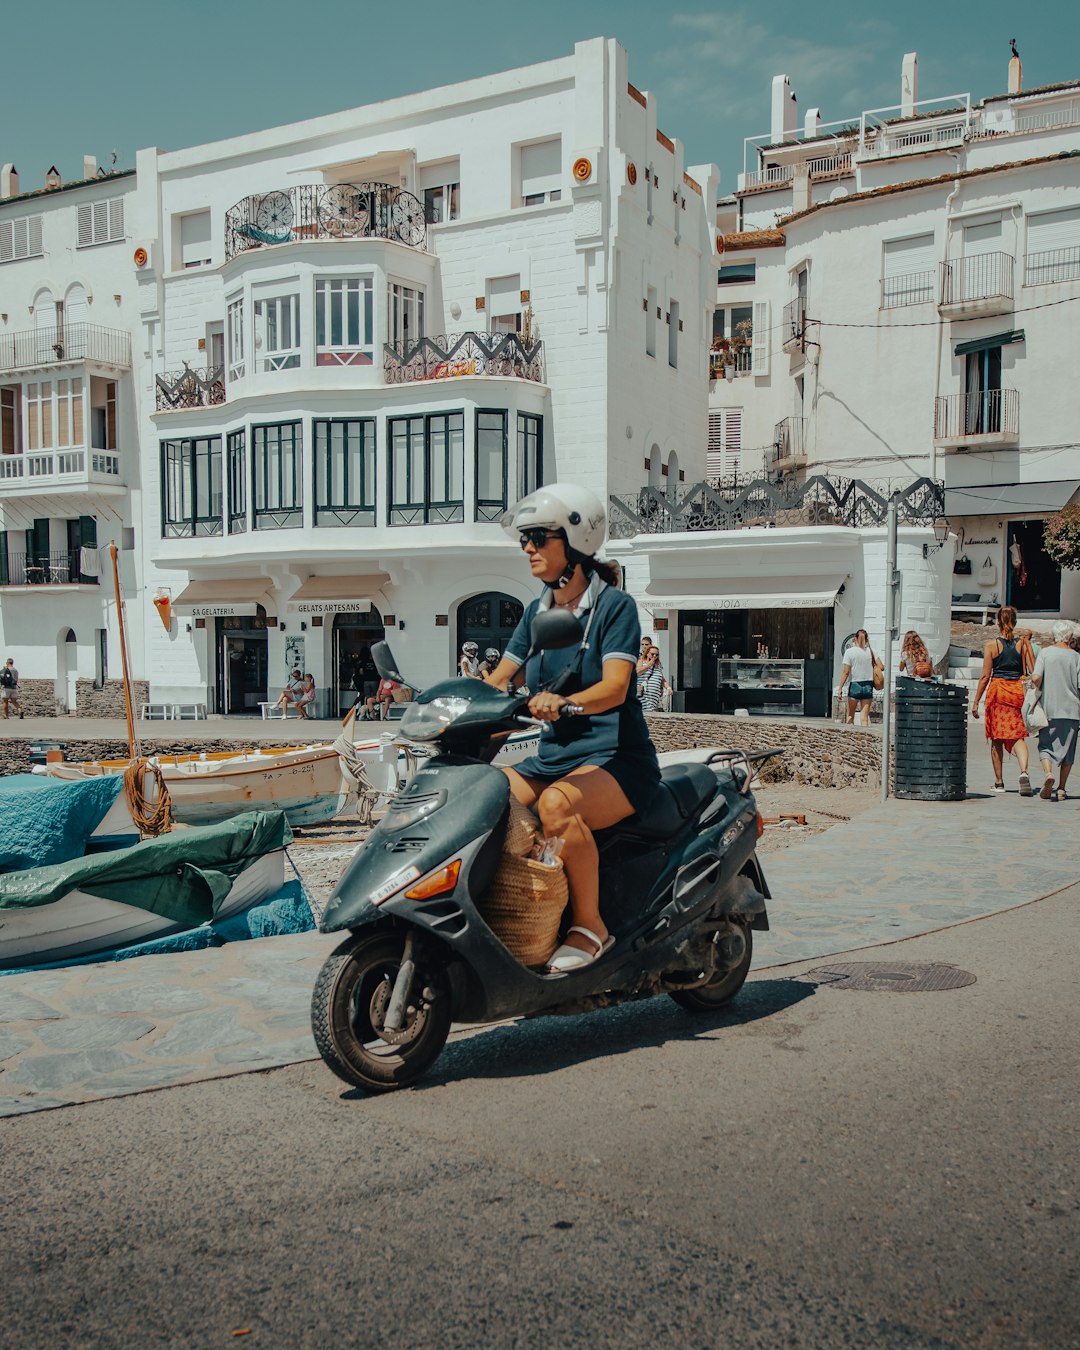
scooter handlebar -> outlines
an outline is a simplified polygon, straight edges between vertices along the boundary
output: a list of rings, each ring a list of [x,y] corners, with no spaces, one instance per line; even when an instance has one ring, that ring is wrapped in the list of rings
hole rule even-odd
[[[580,706],[568,702],[559,707],[559,717],[582,716],[586,715],[585,710]],[[514,720],[521,725],[542,728],[549,724],[545,721],[528,716],[517,716]]]

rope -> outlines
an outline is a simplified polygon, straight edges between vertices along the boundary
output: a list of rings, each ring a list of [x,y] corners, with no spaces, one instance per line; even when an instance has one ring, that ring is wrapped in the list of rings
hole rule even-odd
[[[172,827],[171,799],[159,765],[155,762],[142,757],[131,763],[124,771],[123,777],[126,800],[133,819],[141,835],[153,837],[170,832]],[[145,789],[145,777],[149,771],[156,785],[156,799],[152,802],[148,799]]]
[[[338,754],[344,776],[352,779],[355,785],[357,798],[357,815],[362,826],[371,826],[374,822],[374,812],[386,796],[372,785],[367,775],[363,761],[357,754],[353,742],[343,732],[332,744]],[[407,746],[403,746],[406,763],[406,781],[410,781],[415,771],[416,759],[414,752]]]

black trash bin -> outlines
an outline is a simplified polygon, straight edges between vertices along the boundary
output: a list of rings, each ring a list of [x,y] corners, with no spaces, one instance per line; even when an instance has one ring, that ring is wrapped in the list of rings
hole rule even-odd
[[[895,730],[894,796],[905,799],[935,801],[957,801],[966,798],[967,740],[967,690],[961,686],[900,676],[896,681],[895,704],[896,713]]]
[[[29,750],[29,760],[31,764],[44,764],[48,762],[48,751],[60,751],[63,758],[66,747],[60,743],[42,741],[31,743]]]

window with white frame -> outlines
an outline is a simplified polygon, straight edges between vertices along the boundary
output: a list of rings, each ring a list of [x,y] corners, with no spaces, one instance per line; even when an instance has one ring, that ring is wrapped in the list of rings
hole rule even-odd
[[[54,446],[53,388],[51,381],[28,383],[26,387],[26,446],[28,451],[51,450]]]
[[[706,477],[711,480],[740,473],[741,467],[743,408],[724,408],[709,413],[706,465]]]
[[[296,369],[300,367],[300,300],[298,292],[255,299],[254,306],[256,361],[261,371],[278,371]]]
[[[187,214],[180,217],[177,243],[178,247],[178,256],[175,261],[179,269],[191,269],[210,265],[212,258],[212,238],[211,213],[208,209]]]
[[[245,341],[244,318],[244,301],[242,295],[227,300],[226,323],[227,380],[242,378],[245,373]]]
[[[419,166],[417,172],[417,185],[424,203],[425,220],[429,224],[437,224],[458,219],[460,206],[460,162],[457,158],[433,164]]]
[[[933,231],[884,242],[881,299],[881,308],[899,307],[932,301],[935,297],[936,247]]]
[[[521,300],[521,281],[519,273],[487,280],[486,286],[486,310],[488,317],[488,328],[489,332],[520,333],[522,325]]]
[[[423,289],[392,281],[388,287],[388,341],[408,346],[425,336],[425,319],[424,314],[425,294]]]
[[[562,176],[561,137],[557,137],[519,147],[519,179],[516,206],[532,206],[561,200]]]
[[[124,223],[124,199],[119,197],[79,205],[78,210],[77,235],[77,247],[82,248],[123,240],[125,236]]]
[[[43,255],[42,236],[42,214],[36,214],[12,219],[0,220],[0,263]]]
[[[1027,251],[1025,257],[1024,284],[1030,286],[1080,279],[1080,206],[1031,215],[1027,221]]]
[[[70,379],[57,379],[56,384],[56,444],[58,448],[81,447],[85,442],[84,421],[83,382],[79,377]]]
[[[373,278],[363,277],[318,280],[315,284],[316,365],[323,366],[373,365],[374,343]]]
[[[14,455],[22,453],[22,390],[20,385],[0,386],[0,455]]]
[[[517,457],[518,473],[517,496],[524,497],[544,484],[543,445],[543,416],[520,412],[517,416]]]

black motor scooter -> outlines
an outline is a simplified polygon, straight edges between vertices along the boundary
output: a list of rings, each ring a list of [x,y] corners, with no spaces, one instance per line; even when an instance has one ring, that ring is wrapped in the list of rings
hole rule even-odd
[[[457,678],[439,683],[420,694],[401,720],[402,737],[431,744],[434,753],[396,796],[335,887],[320,921],[321,932],[349,931],[319,973],[312,1000],[312,1028],[319,1051],[332,1071],[351,1085],[382,1093],[417,1081],[443,1049],[452,1021],[477,1023],[544,1014],[575,1014],[665,992],[691,1012],[712,1013],[734,997],[747,977],[752,955],[751,929],[768,929],[765,901],[770,896],[755,851],[762,825],[750,789],[752,760],[767,756],[716,751],[703,762],[667,766],[650,809],[597,834],[602,915],[616,943],[599,959],[576,972],[553,974],[521,965],[486,923],[476,902],[488,890],[500,861],[509,815],[509,780],[490,763],[505,735],[527,720],[527,692],[504,692],[479,680]],[[560,608],[537,615],[530,634],[532,652],[570,646],[582,640],[581,624]],[[372,649],[381,675],[404,684],[386,643]]]

